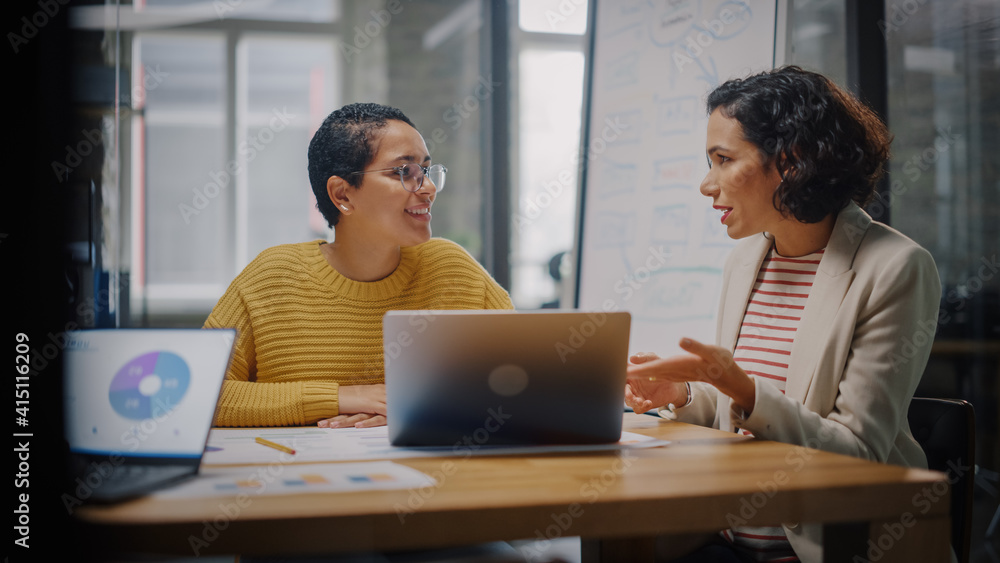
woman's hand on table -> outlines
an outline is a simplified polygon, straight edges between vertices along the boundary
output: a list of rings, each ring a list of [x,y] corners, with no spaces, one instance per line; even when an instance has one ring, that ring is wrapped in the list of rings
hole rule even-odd
[[[338,428],[353,427],[364,428],[386,425],[386,393],[384,384],[372,384],[370,385],[339,385],[339,415],[328,419],[320,420],[316,425],[327,428]]]
[[[361,428],[368,428],[373,427],[384,426],[387,424],[385,415],[379,415],[367,413],[358,413],[350,415],[344,414],[328,419],[320,420],[317,425],[324,428],[346,428],[350,427]]]

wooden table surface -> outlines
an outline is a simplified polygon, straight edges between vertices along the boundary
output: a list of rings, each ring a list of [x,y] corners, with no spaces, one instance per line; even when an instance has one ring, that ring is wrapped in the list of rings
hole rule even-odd
[[[422,489],[277,496],[253,496],[174,500],[146,497],[118,505],[81,507],[76,514],[86,538],[115,549],[179,554],[298,554],[431,548],[499,540],[582,536],[585,560],[650,560],[653,536],[725,529],[735,516],[754,526],[798,521],[823,523],[829,560],[851,560],[851,553],[867,559],[868,541],[890,543],[885,533],[907,513],[916,517],[901,538],[893,538],[881,561],[947,561],[949,528],[947,480],[945,474],[874,463],[785,444],[749,439],[719,431],[630,413],[625,415],[625,429],[671,441],[669,446],[648,449],[565,454],[403,459],[396,461],[438,478],[438,486]]]

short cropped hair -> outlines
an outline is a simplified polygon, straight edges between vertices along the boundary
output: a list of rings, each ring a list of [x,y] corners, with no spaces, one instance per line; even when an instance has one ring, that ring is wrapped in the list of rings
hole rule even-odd
[[[326,118],[313,137],[308,148],[308,172],[311,185],[317,201],[317,207],[332,229],[339,220],[340,212],[327,193],[327,180],[333,176],[339,176],[354,187],[359,187],[363,177],[350,173],[363,170],[373,161],[377,152],[378,131],[385,127],[389,120],[397,120],[415,127],[408,117],[398,109],[374,103],[354,103],[334,111]]]
[[[735,119],[740,123],[744,138],[758,148],[765,164],[774,164],[783,180],[773,195],[773,206],[787,216],[791,214],[800,222],[815,223],[840,210],[852,200],[863,206],[870,201],[889,157],[892,138],[883,122],[869,107],[822,75],[793,66],[786,66],[739,79],[729,80],[712,91],[706,100],[709,115],[718,108],[724,116]]]

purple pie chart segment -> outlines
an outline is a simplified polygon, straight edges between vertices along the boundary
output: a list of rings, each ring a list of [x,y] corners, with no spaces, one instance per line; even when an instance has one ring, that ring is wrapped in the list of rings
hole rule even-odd
[[[179,355],[166,351],[154,351],[135,357],[124,365],[117,373],[111,383],[109,391],[109,400],[114,410],[119,414],[129,419],[140,420],[164,416],[177,406],[187,391],[190,381],[190,371],[186,362]]]

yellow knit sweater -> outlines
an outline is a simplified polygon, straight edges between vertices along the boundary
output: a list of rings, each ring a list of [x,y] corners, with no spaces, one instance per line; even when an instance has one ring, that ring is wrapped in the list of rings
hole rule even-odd
[[[328,264],[320,250],[321,241],[282,245],[265,250],[237,276],[206,320],[204,328],[237,328],[238,334],[234,356],[223,385],[215,422],[216,426],[274,426],[305,425],[339,414],[338,386],[383,383],[382,316],[388,310],[481,309],[513,309],[509,296],[463,248],[452,242],[436,238],[417,246],[402,248],[400,264],[388,278],[373,282],[356,282],[341,275]]]

